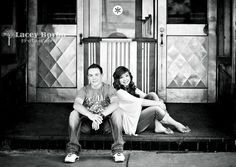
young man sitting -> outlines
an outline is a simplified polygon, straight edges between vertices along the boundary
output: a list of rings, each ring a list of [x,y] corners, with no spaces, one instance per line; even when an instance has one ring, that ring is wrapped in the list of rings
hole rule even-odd
[[[84,133],[88,133],[92,131],[96,131],[101,130],[102,127],[104,131],[106,131],[105,126],[107,122],[106,117],[111,114],[112,127],[113,127],[112,133],[114,142],[111,148],[113,156],[115,162],[122,162],[126,159],[123,153],[123,149],[124,141],[122,135],[122,121],[121,114],[117,113],[120,111],[116,110],[119,104],[111,101],[115,95],[115,89],[109,85],[102,82],[103,71],[101,67],[96,64],[92,64],[87,70],[89,84],[81,88],[78,92],[73,106],[74,110],[70,113],[69,120],[69,136],[70,140],[67,145],[67,155],[64,161],[67,162],[74,162],[79,158],[79,154],[81,150],[81,146],[79,143],[79,138],[81,131]],[[80,126],[81,123],[81,128],[79,128]]]

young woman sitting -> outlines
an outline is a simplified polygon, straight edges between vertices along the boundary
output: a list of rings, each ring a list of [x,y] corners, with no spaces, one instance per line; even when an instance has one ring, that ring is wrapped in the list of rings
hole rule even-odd
[[[114,81],[113,84],[114,87],[117,91],[117,95],[119,104],[120,112],[123,118],[123,128],[125,133],[131,135],[135,135],[144,131],[151,125],[154,120],[155,127],[154,131],[157,133],[171,134],[175,133],[170,128],[166,128],[163,124],[170,125],[174,126],[179,132],[183,133],[187,133],[191,131],[190,128],[173,119],[168,113],[165,105],[163,101],[158,97],[156,93],[152,92],[148,94],[145,93],[136,87],[132,79],[133,79],[132,75],[129,69],[123,66],[119,66],[113,74]]]

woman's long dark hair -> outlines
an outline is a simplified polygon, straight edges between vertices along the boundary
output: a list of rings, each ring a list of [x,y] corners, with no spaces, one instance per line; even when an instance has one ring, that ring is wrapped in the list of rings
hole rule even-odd
[[[113,85],[116,90],[122,89],[126,91],[132,95],[137,96],[135,97],[139,97],[139,95],[135,93],[136,87],[133,81],[133,77],[129,69],[123,66],[119,66],[119,68],[118,66],[113,74],[113,76],[114,80]],[[126,73],[127,71],[128,73],[129,74],[131,79],[129,84],[128,87],[126,87],[120,83],[120,79],[122,75]]]

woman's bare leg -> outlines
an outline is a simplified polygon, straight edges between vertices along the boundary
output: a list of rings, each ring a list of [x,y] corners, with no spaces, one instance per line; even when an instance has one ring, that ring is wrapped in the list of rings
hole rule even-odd
[[[154,120],[155,130],[154,128],[155,133],[160,133],[171,134],[175,133],[169,128],[167,128],[162,125],[158,119],[156,119]],[[158,101],[160,100],[156,93],[152,92],[151,92],[145,96],[145,99],[153,100]],[[162,118],[162,114],[164,116],[166,111],[162,110],[164,111],[158,111],[159,114],[154,114],[156,115],[160,115]],[[154,108],[152,109],[157,110],[158,110],[160,109]],[[148,112],[144,110],[146,109],[144,109],[143,113],[144,112]]]
[[[154,129],[155,133],[162,133],[169,134],[173,134],[174,132],[169,128],[164,127],[159,121],[155,119],[155,131]]]
[[[173,131],[168,128],[164,127],[158,120],[158,119],[162,120],[165,114],[165,112],[163,109],[162,111],[155,106],[150,106],[152,107],[148,107],[142,110],[140,115],[138,124],[137,128],[136,133],[140,133],[146,130],[150,125],[153,121],[154,119],[155,127],[154,131],[157,133],[173,134]]]
[[[185,126],[179,122],[175,120],[167,113],[166,114],[160,122],[164,124],[173,125],[179,132],[183,133],[187,133],[191,131],[191,129],[187,126]]]
[[[155,128],[155,132],[161,132],[161,134],[164,130],[164,133],[171,134],[174,132],[168,128],[165,128],[162,124],[162,123],[164,124],[173,125],[179,132],[183,133],[187,133],[191,131],[189,127],[185,126],[179,122],[175,120],[170,116],[166,110],[165,104],[163,103],[164,106],[162,106],[156,107],[156,111]],[[145,99],[148,99],[158,101],[160,100],[156,93],[152,92],[145,97]]]

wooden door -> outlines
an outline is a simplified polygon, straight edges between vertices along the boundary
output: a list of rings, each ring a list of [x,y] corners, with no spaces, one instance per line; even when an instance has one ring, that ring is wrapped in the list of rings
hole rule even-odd
[[[158,3],[158,76],[158,92],[160,96],[165,99],[166,102],[176,102],[199,103],[215,102],[216,98],[216,16],[216,0],[200,0],[184,0],[180,1],[174,0],[159,0]]]
[[[28,49],[27,78],[27,98],[28,102],[73,102],[76,94],[76,90],[83,85],[83,55],[83,46],[79,44],[80,40],[79,35],[83,31],[82,27],[83,9],[80,1],[76,2],[76,0],[68,2],[64,0],[55,1],[39,0],[38,1],[30,0],[29,5],[29,16],[28,21],[29,33],[37,34],[27,39]]]

